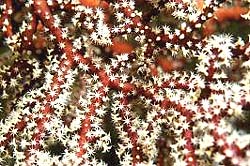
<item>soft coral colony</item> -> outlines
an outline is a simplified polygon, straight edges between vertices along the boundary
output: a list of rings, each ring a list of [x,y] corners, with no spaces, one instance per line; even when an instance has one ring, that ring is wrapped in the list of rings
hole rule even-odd
[[[1,0],[0,5],[1,48],[0,65],[0,103],[0,161],[1,165],[127,165],[189,166],[210,165],[235,165],[246,166],[250,165],[250,136],[249,132],[250,88],[250,49],[248,29],[250,24],[249,0],[227,1],[204,0],[198,1],[181,0],[175,1],[151,0],[27,0]],[[224,33],[225,28],[230,30],[234,24],[243,30],[237,33],[233,31]]]

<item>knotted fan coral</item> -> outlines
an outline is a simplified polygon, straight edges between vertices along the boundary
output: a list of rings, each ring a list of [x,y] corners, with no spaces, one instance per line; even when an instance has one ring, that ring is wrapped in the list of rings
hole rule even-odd
[[[0,95],[1,108],[0,117],[0,165],[48,165],[64,166],[92,165],[129,166],[149,165],[168,166],[233,165],[250,166],[250,136],[249,132],[250,84],[250,9],[250,0],[227,1],[223,0],[174,0],[170,1],[160,0],[5,0],[0,0]]]

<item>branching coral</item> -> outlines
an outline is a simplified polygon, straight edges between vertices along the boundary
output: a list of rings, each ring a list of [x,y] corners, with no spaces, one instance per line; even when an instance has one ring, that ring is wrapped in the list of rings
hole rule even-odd
[[[250,91],[250,43],[249,35],[223,33],[214,27],[209,31],[209,27],[214,26],[214,21],[220,26],[229,26],[223,22],[233,20],[249,29],[249,1],[215,1],[211,0],[197,1],[179,0],[174,1],[152,0],[119,0],[113,1],[91,0],[16,0],[1,0],[0,8],[1,45],[9,48],[1,58],[0,81],[1,106],[0,139],[0,164],[5,165],[158,165],[190,166],[205,165],[250,165],[250,139],[249,130],[244,127],[249,119]],[[234,14],[231,9],[238,9]]]

